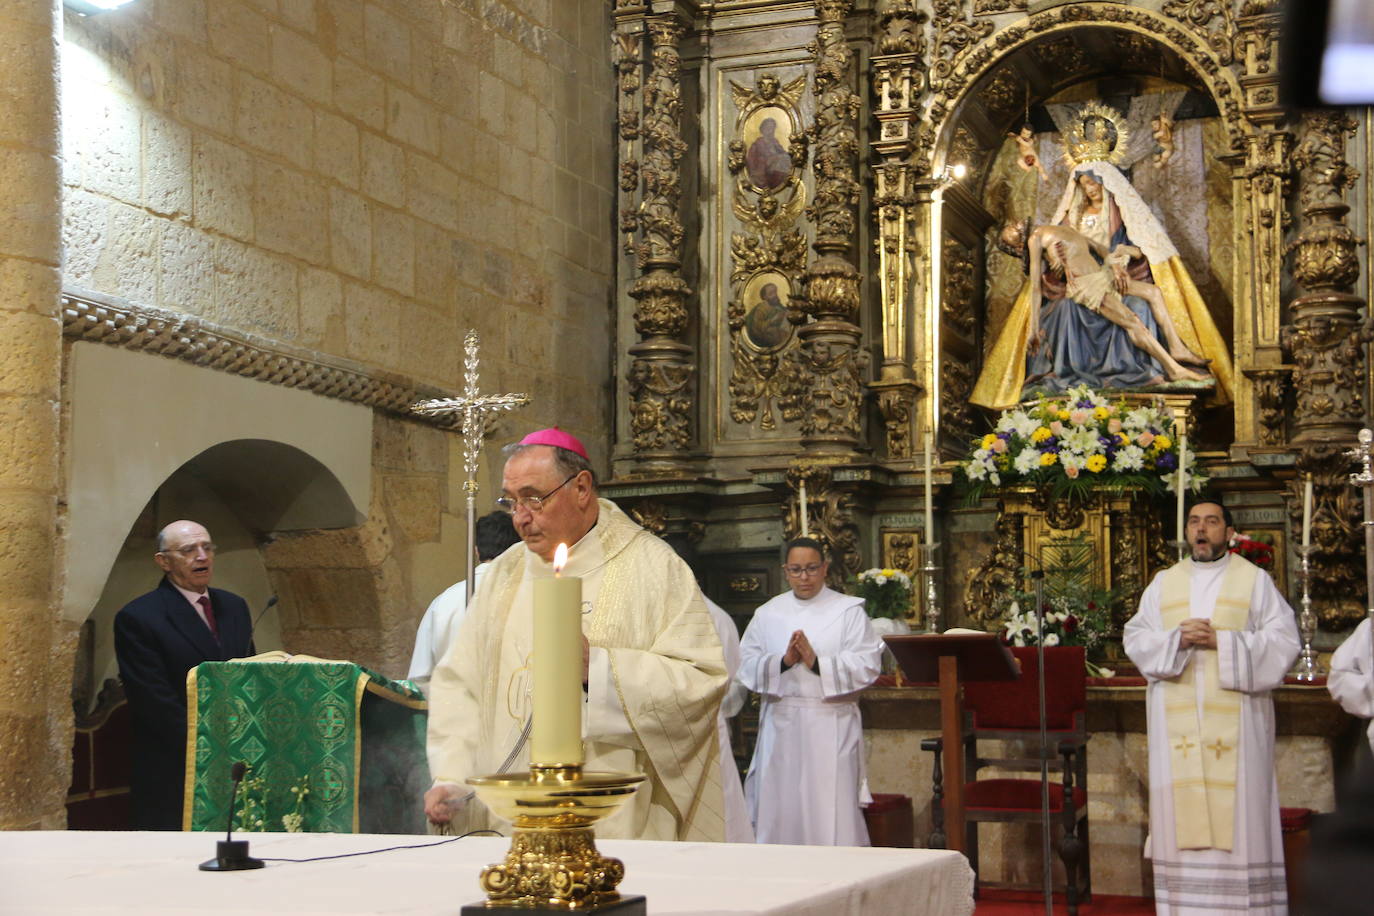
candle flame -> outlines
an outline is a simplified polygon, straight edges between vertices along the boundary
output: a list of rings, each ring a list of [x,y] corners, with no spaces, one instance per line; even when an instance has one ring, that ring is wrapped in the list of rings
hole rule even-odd
[[[562,570],[567,564],[568,552],[568,548],[565,543],[561,543],[556,547],[553,564],[555,576],[560,575]]]

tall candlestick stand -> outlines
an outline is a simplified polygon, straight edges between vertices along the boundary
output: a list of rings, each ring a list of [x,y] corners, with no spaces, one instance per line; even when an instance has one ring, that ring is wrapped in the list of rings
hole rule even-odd
[[[1374,430],[1365,427],[1359,432],[1357,447],[1346,454],[1360,463],[1360,473],[1350,475],[1351,484],[1362,489],[1363,512],[1364,516],[1362,523],[1364,529],[1367,590],[1367,616],[1371,621],[1371,639],[1374,639],[1374,467]]]
[[[1312,545],[1300,547],[1302,585],[1301,608],[1298,614],[1298,626],[1302,642],[1302,648],[1296,668],[1296,679],[1301,682],[1313,682],[1326,671],[1317,662],[1317,653],[1312,644],[1317,630],[1316,614],[1312,609],[1310,582],[1310,557],[1314,549]]]
[[[925,599],[926,608],[925,612],[926,628],[929,633],[937,635],[940,631],[940,610],[938,593],[937,574],[940,567],[935,564],[935,556],[940,544],[928,540],[922,547],[923,565],[921,569],[924,581]]]

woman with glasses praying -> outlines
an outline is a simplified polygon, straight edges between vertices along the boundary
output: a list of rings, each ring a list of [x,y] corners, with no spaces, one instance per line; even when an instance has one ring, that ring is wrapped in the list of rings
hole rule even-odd
[[[758,843],[865,846],[870,844],[860,807],[872,801],[866,784],[858,693],[878,677],[884,644],[871,628],[861,599],[840,594],[825,585],[828,566],[821,541],[799,537],[785,545],[783,569],[791,589],[766,603],[756,611],[741,641],[738,681],[762,696],[757,745],[745,783],[745,794]]]

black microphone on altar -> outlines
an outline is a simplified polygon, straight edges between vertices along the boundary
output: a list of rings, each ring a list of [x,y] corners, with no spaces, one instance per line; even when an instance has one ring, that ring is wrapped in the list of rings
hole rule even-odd
[[[225,840],[216,842],[216,857],[200,864],[199,869],[205,871],[233,871],[264,868],[263,860],[248,856],[249,842],[245,840],[232,841],[232,825],[238,788],[248,769],[247,765],[241,761],[235,761],[230,769],[233,782],[228,810],[228,820]]]

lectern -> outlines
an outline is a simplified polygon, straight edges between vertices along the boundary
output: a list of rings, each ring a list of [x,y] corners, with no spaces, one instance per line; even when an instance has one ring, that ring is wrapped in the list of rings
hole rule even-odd
[[[911,681],[938,681],[941,709],[941,724],[946,792],[943,802],[950,848],[965,853],[964,810],[964,765],[962,731],[963,717],[962,682],[1012,681],[1018,679],[1019,671],[1015,658],[995,634],[972,634],[884,636],[885,641],[899,664],[904,678]]]

